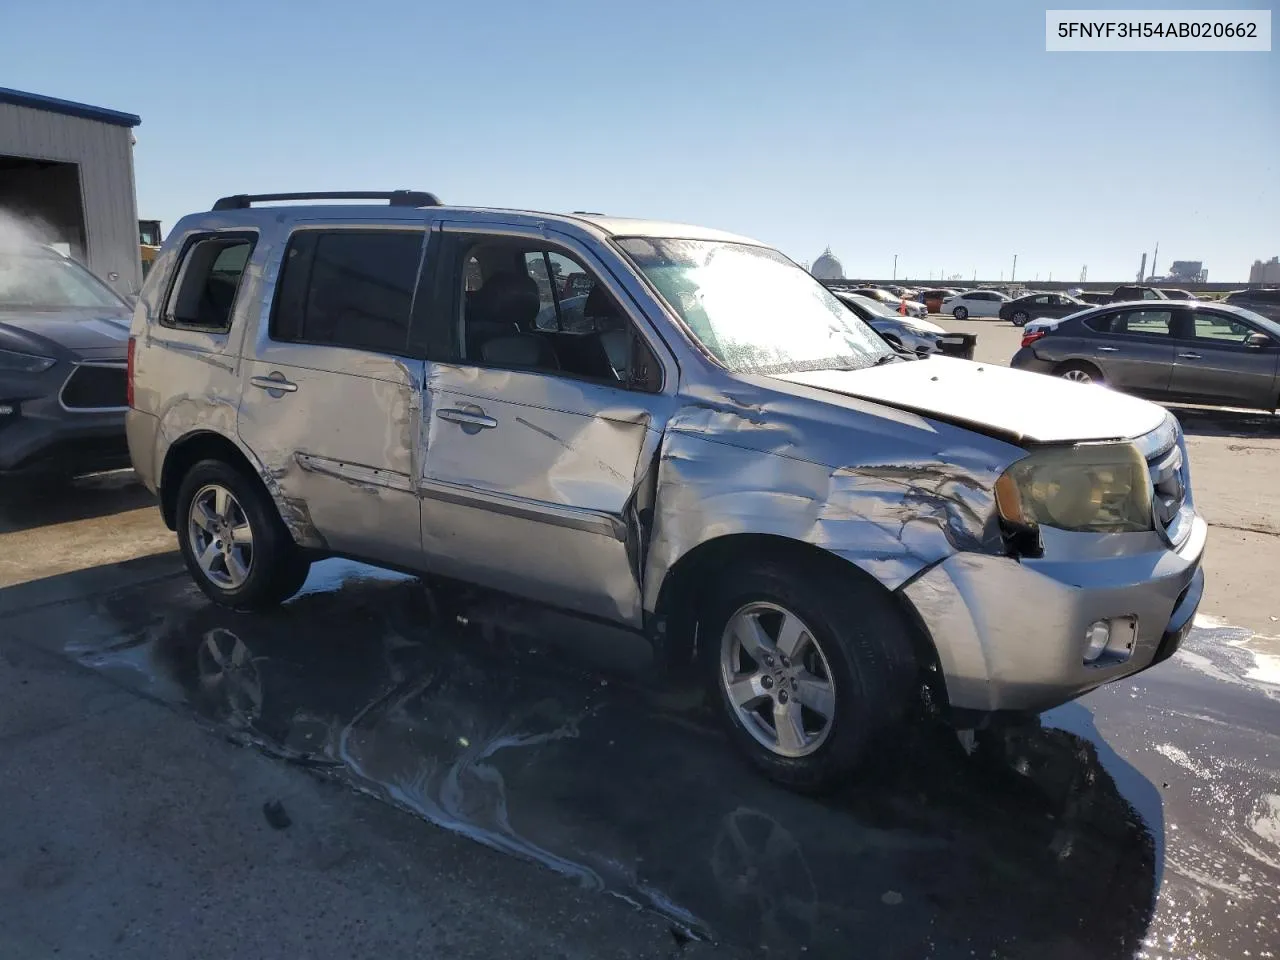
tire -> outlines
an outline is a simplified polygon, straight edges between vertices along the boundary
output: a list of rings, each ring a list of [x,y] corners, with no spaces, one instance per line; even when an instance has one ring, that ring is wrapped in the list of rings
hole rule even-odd
[[[956,306],[952,312],[955,319],[961,321],[965,320],[969,317],[969,312],[967,308],[962,306]]]
[[[763,560],[736,566],[715,585],[699,623],[701,665],[710,687],[711,698],[739,751],[771,780],[805,793],[827,790],[845,780],[885,742],[885,735],[902,727],[914,700],[919,673],[906,620],[878,584],[820,564]],[[791,637],[799,637],[791,651],[800,655],[792,661],[781,644],[759,646],[761,636],[772,643],[784,634],[783,619]],[[766,651],[756,660],[737,637],[753,636],[757,651]],[[777,726],[780,708],[784,719],[795,717],[797,725]]]
[[[178,491],[175,523],[180,549],[192,577],[205,594],[217,604],[240,610],[259,610],[274,607],[295,594],[306,578],[311,561],[292,539],[273,502],[257,480],[224,460],[209,459],[196,463],[183,478]],[[198,557],[214,553],[208,570]],[[219,514],[220,503],[227,506]],[[204,516],[203,524],[195,517]]]
[[[1011,321],[1015,326],[1020,327],[1025,326],[1029,319],[1029,315],[1024,311],[1017,311],[1011,316]]]
[[[1054,375],[1074,382],[1089,383],[1105,386],[1105,379],[1100,371],[1092,364],[1082,361],[1070,361],[1060,365],[1054,370]]]

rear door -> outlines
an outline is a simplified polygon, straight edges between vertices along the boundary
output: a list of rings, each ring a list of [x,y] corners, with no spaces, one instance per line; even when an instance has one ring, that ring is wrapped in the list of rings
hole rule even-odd
[[[420,514],[414,479],[424,361],[409,344],[410,317],[427,234],[423,223],[383,224],[360,221],[300,222],[266,264],[268,290],[274,291],[269,316],[263,318],[252,344],[246,345],[239,421],[240,437],[263,463],[292,507],[304,513],[332,551],[388,564],[418,567],[421,561]]]
[[[1189,311],[1192,317],[1182,332],[1185,336],[1178,340],[1170,390],[1173,394],[1201,402],[1274,409],[1277,398],[1276,382],[1278,352],[1276,343],[1268,337],[1268,345],[1260,347],[1245,345],[1249,336],[1260,331],[1233,315],[1206,310]]]
[[[1171,331],[1173,309],[1129,308],[1090,318],[1085,325],[1097,334],[1093,339],[1093,356],[1107,383],[1121,390],[1150,395],[1163,395],[1168,391],[1174,362],[1174,342]]]
[[[675,387],[674,364],[659,361],[661,344],[597,253],[572,238],[517,224],[445,223],[433,295],[431,349],[422,427],[426,450],[421,475],[423,548],[430,569],[579,612],[635,625],[641,623],[642,487],[670,411]]]

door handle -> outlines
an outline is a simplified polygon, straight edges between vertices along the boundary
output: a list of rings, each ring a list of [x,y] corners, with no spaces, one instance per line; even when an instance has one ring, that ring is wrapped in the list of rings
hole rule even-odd
[[[1100,352],[1118,352],[1119,348],[1111,346],[1100,346],[1096,349]]]
[[[484,414],[466,410],[453,408],[446,408],[438,411],[437,416],[444,420],[461,425],[465,428],[488,429],[496,427],[498,423],[495,419]]]
[[[296,392],[298,388],[296,384],[285,379],[284,375],[276,372],[268,376],[255,376],[250,379],[249,384],[276,394]]]
[[[1177,354],[1178,358],[1185,359],[1202,359],[1202,356],[1197,353],[1188,352]]]

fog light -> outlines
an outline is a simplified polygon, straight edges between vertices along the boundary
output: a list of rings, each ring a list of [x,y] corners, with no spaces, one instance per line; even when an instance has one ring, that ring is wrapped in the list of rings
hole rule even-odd
[[[1106,648],[1110,640],[1111,630],[1110,620],[1099,620],[1089,625],[1085,633],[1087,644],[1084,656],[1084,662],[1094,662]]]

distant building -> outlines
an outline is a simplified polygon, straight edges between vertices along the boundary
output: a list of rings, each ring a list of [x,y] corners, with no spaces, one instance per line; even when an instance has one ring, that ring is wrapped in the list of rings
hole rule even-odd
[[[1260,260],[1255,262],[1250,270],[1249,283],[1261,285],[1280,284],[1280,257],[1273,256],[1269,261],[1264,262]]]
[[[1207,274],[1202,261],[1179,261],[1172,262],[1167,280],[1188,283],[1203,283],[1207,281]]]
[[[840,280],[845,279],[842,265],[828,247],[813,263],[810,270],[812,276],[820,280]]]

